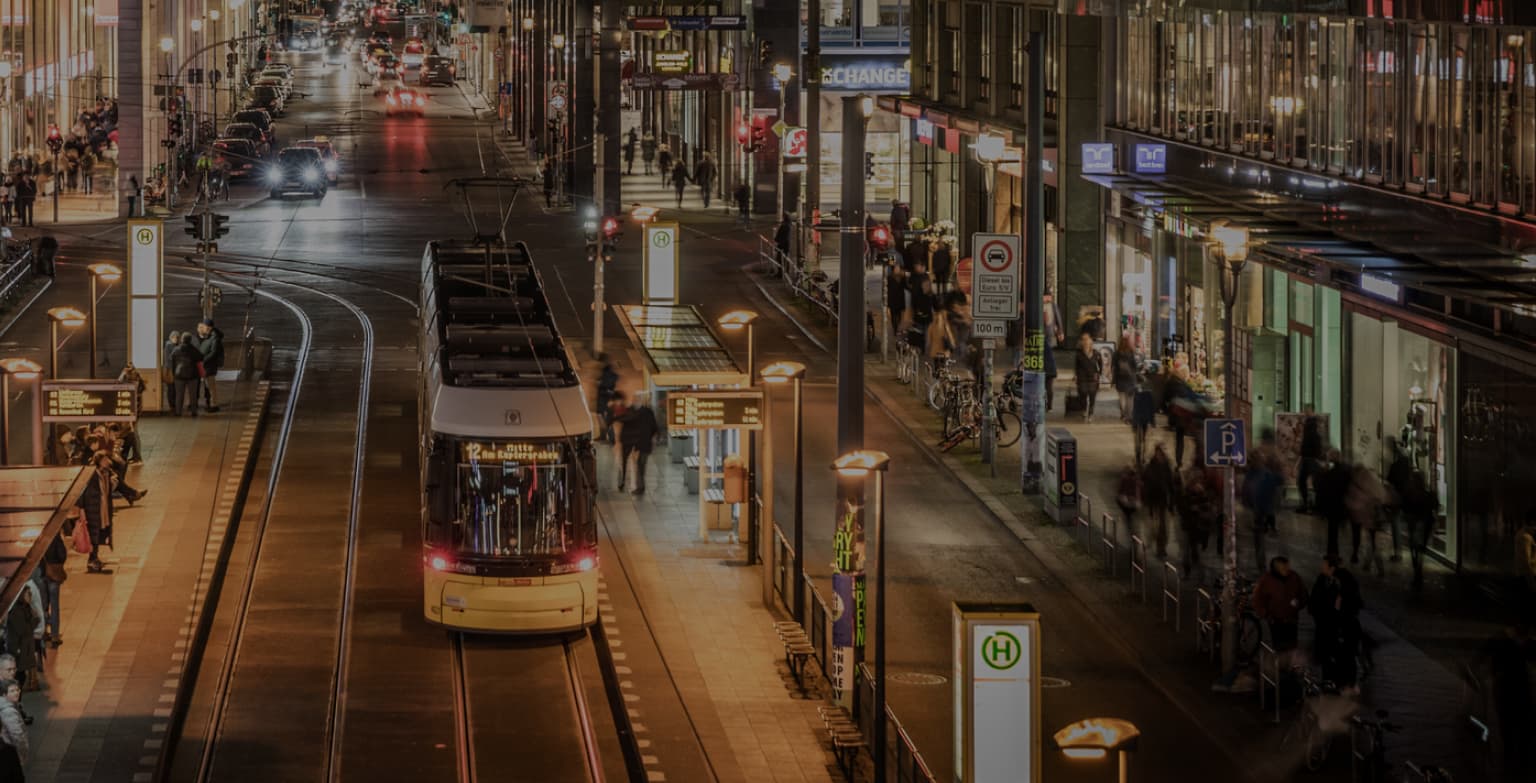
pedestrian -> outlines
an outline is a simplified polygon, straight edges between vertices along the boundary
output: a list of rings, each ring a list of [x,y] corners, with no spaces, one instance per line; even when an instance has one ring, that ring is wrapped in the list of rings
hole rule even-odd
[[[30,578],[23,583],[19,594],[7,613],[4,628],[4,636],[6,647],[14,658],[16,671],[15,678],[24,690],[32,691],[41,688],[38,673],[38,644],[45,630],[45,618],[41,599]]]
[[[620,473],[618,487],[620,491],[624,490],[628,474],[629,456],[635,454],[634,483],[634,495],[643,495],[645,491],[645,466],[660,430],[654,412],[649,405],[637,400],[635,404],[620,417],[621,429],[619,437],[622,447]]]
[[[1350,519],[1346,500],[1353,477],[1351,467],[1343,461],[1342,456],[1336,448],[1327,453],[1327,465],[1314,481],[1314,489],[1316,509],[1325,519],[1327,524],[1327,555],[1340,555],[1339,535],[1343,525]]]
[[[672,170],[673,162],[673,155],[669,146],[664,142],[659,145],[657,154],[658,168],[661,174],[662,182],[664,186],[669,182],[673,174]]]
[[[1266,626],[1267,637],[1273,649],[1282,655],[1295,649],[1298,643],[1299,620],[1301,609],[1307,605],[1307,590],[1300,576],[1291,569],[1289,559],[1283,556],[1276,556],[1270,560],[1268,568],[1255,585],[1251,603],[1255,614]]]
[[[953,265],[951,249],[946,241],[939,239],[929,244],[929,264],[936,290],[941,294],[946,293],[948,288]]]
[[[1135,464],[1127,464],[1120,473],[1116,490],[1116,502],[1121,511],[1125,530],[1130,531],[1136,531],[1135,520],[1135,514],[1140,510],[1142,503],[1143,489],[1141,485],[1140,475]]]
[[[1139,360],[1134,349],[1130,332],[1121,335],[1112,359],[1112,381],[1119,398],[1119,407],[1121,422],[1129,424],[1132,420],[1132,405],[1136,387]]]
[[[1138,465],[1144,462],[1145,447],[1148,433],[1155,422],[1155,400],[1152,391],[1138,378],[1132,401],[1131,425],[1135,442],[1135,458]]]
[[[918,331],[921,342],[918,346],[919,350],[925,350],[927,343],[927,336],[935,317],[937,298],[931,280],[918,271],[909,276],[907,291],[909,304],[907,317],[913,328]]]
[[[910,206],[898,199],[891,199],[892,208],[890,213],[889,222],[892,232],[892,239],[894,244],[899,247],[904,243],[906,233],[910,230],[911,212]]]
[[[8,226],[11,221],[15,186],[12,177],[6,176],[0,182],[0,226]]]
[[[793,220],[790,212],[784,212],[774,234],[774,244],[778,254],[778,260],[781,265],[790,259],[790,252],[793,229]]]
[[[175,416],[183,416],[183,410],[188,410],[191,416],[196,417],[198,413],[198,393],[202,372],[201,362],[202,356],[194,344],[192,333],[183,333],[180,343],[172,354],[170,366],[172,371],[174,386],[173,404],[172,409]]]
[[[172,368],[174,355],[181,342],[181,332],[172,329],[162,347],[162,355],[160,365],[160,374],[167,410],[175,410],[175,380]]]
[[[17,225],[29,227],[33,226],[33,207],[37,194],[37,186],[36,181],[31,174],[23,174],[17,184],[15,200],[17,207]]]
[[[926,269],[929,263],[928,243],[920,234],[914,233],[904,247],[902,251],[902,262],[909,272],[919,267]]]
[[[651,133],[647,132],[643,138],[641,144],[641,153],[644,166],[644,175],[650,175],[653,173],[653,164],[657,156],[657,142],[655,137]]]
[[[1084,333],[1080,335],[1078,349],[1074,354],[1074,371],[1077,396],[1082,400],[1084,423],[1092,421],[1102,368],[1102,359],[1095,347],[1091,335]]]
[[[143,190],[139,180],[134,173],[128,179],[126,188],[128,193],[128,217],[139,217],[138,206],[141,202]]]
[[[671,173],[671,181],[675,192],[676,200],[676,204],[679,209],[682,207],[685,190],[689,180],[689,174],[686,166],[682,160],[677,160],[673,166]]]
[[[63,643],[60,627],[61,613],[60,599],[62,586],[69,576],[65,567],[68,556],[68,548],[61,533],[56,534],[43,556],[45,631],[44,638],[52,647],[57,648]]]
[[[747,183],[743,180],[736,188],[734,192],[734,196],[738,211],[739,221],[745,225],[750,225],[751,193],[751,189]]]
[[[1394,490],[1398,495],[1404,521],[1406,525],[1412,571],[1412,587],[1417,590],[1422,587],[1423,581],[1422,565],[1424,553],[1435,525],[1439,509],[1438,495],[1430,488],[1422,471],[1411,466]]]
[[[141,448],[138,435],[132,423],[124,422],[113,422],[108,425],[108,430],[121,445],[121,456],[130,464],[139,464],[143,462]]]
[[[890,326],[898,337],[902,334],[899,328],[903,321],[906,309],[906,290],[907,283],[905,270],[901,267],[896,265],[887,265],[885,273],[885,295],[887,312]]]
[[[196,327],[196,336],[193,343],[200,353],[203,369],[201,380],[202,396],[208,412],[214,413],[219,411],[216,383],[216,374],[221,369],[225,356],[223,332],[216,327],[212,318],[203,318]]]
[[[1536,706],[1532,697],[1532,666],[1536,661],[1536,640],[1526,619],[1522,618],[1484,645],[1482,652],[1488,675],[1483,694],[1491,704],[1493,721],[1491,743],[1502,762],[1504,781],[1529,781],[1536,768],[1536,749],[1530,739],[1536,732]]]
[[[25,780],[24,767],[29,755],[29,748],[26,723],[20,706],[21,690],[19,683],[12,679],[0,680],[0,693],[4,694],[0,701],[0,781],[21,783]]]
[[[1212,488],[1208,486],[1205,473],[1200,470],[1189,470],[1178,498],[1181,531],[1183,535],[1183,568],[1186,575],[1194,574],[1198,568],[1200,575],[1199,581],[1204,581],[1204,567],[1202,553],[1207,547],[1217,511],[1216,500]]]
[[[545,161],[541,171],[541,175],[544,199],[546,204],[546,208],[552,208],[555,189],[556,163],[554,159],[550,158]]]
[[[603,443],[614,444],[613,419],[612,405],[618,395],[618,385],[620,378],[608,354],[602,352],[598,357],[601,368],[596,391],[596,406],[600,416],[601,426],[599,438]]]
[[[1335,554],[1324,555],[1319,574],[1310,593],[1308,608],[1315,622],[1314,657],[1320,662],[1324,680],[1332,682],[1344,693],[1358,693],[1356,664],[1356,656],[1361,640],[1359,613],[1363,603],[1358,583],[1352,574],[1342,566],[1340,558]]]
[[[1044,355],[1046,383],[1045,396],[1045,409],[1047,413],[1053,408],[1055,383],[1058,376],[1058,371],[1055,352],[1064,342],[1064,331],[1061,326],[1061,315],[1054,303],[1052,294],[1046,293],[1043,299],[1044,307],[1044,324],[1046,343]]]
[[[635,133],[632,128],[627,136],[623,147],[623,151],[626,175],[632,175],[637,143]]]
[[[717,169],[711,154],[706,151],[702,155],[700,160],[696,166],[693,176],[693,180],[699,187],[704,208],[708,209],[710,205]]]
[[[86,195],[91,195],[94,191],[94,174],[96,162],[94,154],[88,152],[81,156],[80,163],[80,172],[83,186],[83,190]]]
[[[1153,536],[1158,558],[1165,558],[1167,554],[1167,515],[1174,506],[1177,494],[1175,473],[1164,446],[1159,443],[1154,448],[1153,453],[1142,472],[1143,500],[1151,520],[1155,525]]]
[[[1353,564],[1358,562],[1362,533],[1366,539],[1366,573],[1375,565],[1379,576],[1384,576],[1384,561],[1377,547],[1377,535],[1379,531],[1379,515],[1386,498],[1386,492],[1381,481],[1368,466],[1361,464],[1353,467],[1345,501],[1346,508],[1350,521],[1352,537],[1352,553],[1349,561]]]
[[[1174,463],[1182,466],[1185,440],[1188,433],[1187,420],[1178,401],[1192,399],[1193,393],[1173,361],[1164,360],[1163,365],[1163,374],[1162,379],[1163,399],[1161,407],[1165,412],[1168,425],[1174,436]]]
[[[1324,452],[1320,418],[1314,415],[1312,406],[1304,406],[1304,413],[1297,471],[1297,485],[1300,495],[1300,504],[1297,510],[1303,513],[1310,513],[1314,511],[1309,493],[1316,490],[1311,484],[1312,477],[1321,469]]]
[[[92,460],[94,471],[77,503],[83,515],[90,541],[88,571],[92,573],[104,572],[104,565],[99,557],[100,546],[112,546],[113,505],[112,501],[113,485],[113,474],[110,458],[103,454],[97,454]]]

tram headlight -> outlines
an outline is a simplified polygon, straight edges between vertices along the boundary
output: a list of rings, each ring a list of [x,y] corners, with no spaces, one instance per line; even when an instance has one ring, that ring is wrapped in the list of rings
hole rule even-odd
[[[433,570],[443,572],[451,572],[455,570],[456,563],[450,558],[444,554],[436,552],[429,552],[425,558],[427,565]]]
[[[595,564],[595,558],[589,555],[581,558],[577,564],[579,570],[584,572],[592,570]]]

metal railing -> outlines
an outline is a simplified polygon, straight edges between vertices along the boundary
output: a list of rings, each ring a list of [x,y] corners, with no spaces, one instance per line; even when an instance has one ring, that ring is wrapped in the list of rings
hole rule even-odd
[[[1206,587],[1197,588],[1195,615],[1196,615],[1195,648],[1196,652],[1207,651],[1210,659],[1214,662],[1218,647],[1218,639],[1220,623],[1215,611],[1215,599]]]
[[[1261,710],[1266,707],[1266,692],[1273,692],[1273,698],[1274,722],[1278,724],[1280,720],[1280,690],[1279,657],[1271,644],[1266,641],[1260,643],[1259,656],[1259,679],[1258,696]]]
[[[1091,541],[1091,520],[1092,502],[1090,497],[1079,493],[1077,510],[1073,520],[1078,532],[1081,536],[1081,545],[1085,551],[1091,551],[1092,546]]]
[[[780,528],[775,524],[773,525],[774,541],[773,582],[774,590],[780,601],[793,612],[791,591],[789,586],[791,565],[794,555],[793,549]]]
[[[807,593],[809,597],[809,611],[807,617],[809,626],[806,630],[811,642],[823,678],[827,677],[829,657],[830,631],[832,616],[826,603],[815,586],[809,574],[805,574],[804,579]]]
[[[887,746],[884,750],[887,761],[886,766],[889,778],[900,783],[935,783],[936,779],[919,751],[888,703],[885,708]],[[871,746],[871,753],[881,752],[873,747],[873,717],[867,705],[873,704],[873,674],[869,664],[859,664],[855,674],[857,685],[854,698],[853,717]]]
[[[0,300],[0,304],[8,304],[11,299],[20,293],[26,281],[30,279],[34,266],[34,258],[37,251],[32,242],[7,239],[3,239],[3,246],[0,250],[4,254],[0,261]]]
[[[1104,567],[1112,578],[1117,575],[1118,555],[1117,533],[1115,529],[1115,518],[1110,514],[1106,512],[1101,515],[1101,528],[1099,541]]]
[[[778,248],[769,238],[759,235],[759,257],[774,268],[778,277],[802,299],[821,311],[826,318],[829,325],[836,325],[838,317],[829,283],[819,283],[812,279],[812,275],[805,270],[804,264],[798,263],[781,253]]]
[[[1139,589],[1140,600],[1145,603],[1147,598],[1146,547],[1144,539],[1134,533],[1130,538],[1130,590],[1134,593]]]
[[[1173,615],[1177,632],[1181,630],[1181,618],[1182,614],[1181,603],[1182,590],[1181,577],[1177,567],[1165,560],[1161,574],[1162,621],[1166,623],[1169,616],[1169,605],[1173,605]]]

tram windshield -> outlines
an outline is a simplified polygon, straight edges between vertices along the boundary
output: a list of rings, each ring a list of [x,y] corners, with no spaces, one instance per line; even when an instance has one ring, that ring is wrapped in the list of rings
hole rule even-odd
[[[565,441],[454,441],[438,453],[454,455],[451,478],[456,503],[451,526],[432,525],[434,543],[468,557],[525,557],[556,556],[589,546],[593,537],[590,527],[589,497],[580,452]]]

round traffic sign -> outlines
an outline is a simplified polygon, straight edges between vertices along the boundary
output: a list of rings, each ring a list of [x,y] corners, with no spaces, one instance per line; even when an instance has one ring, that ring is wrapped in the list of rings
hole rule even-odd
[[[549,106],[553,111],[562,112],[565,110],[567,103],[566,97],[562,94],[554,94],[549,99]]]
[[[1022,644],[1016,635],[1005,631],[997,631],[984,639],[981,645],[981,652],[984,662],[992,669],[1002,671],[1008,670],[1018,663],[1023,654]]]
[[[989,272],[1004,272],[1013,262],[1013,254],[1012,249],[1006,242],[999,240],[993,240],[983,244],[978,254],[982,265]]]

